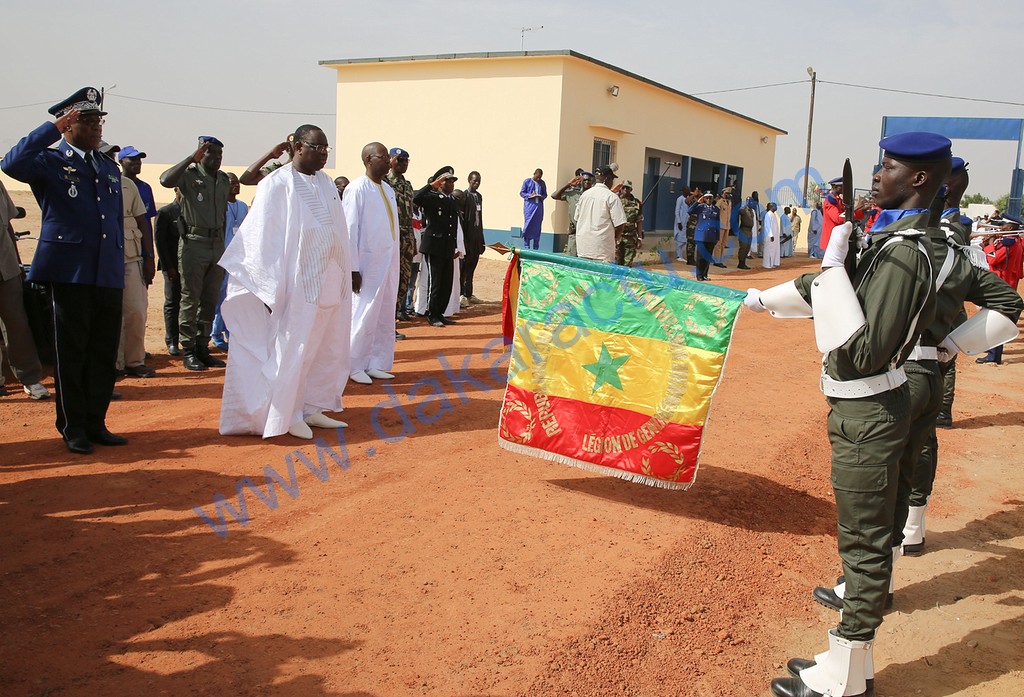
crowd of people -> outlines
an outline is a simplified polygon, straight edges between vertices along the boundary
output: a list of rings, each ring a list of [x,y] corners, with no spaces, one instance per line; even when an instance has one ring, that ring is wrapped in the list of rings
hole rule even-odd
[[[32,399],[48,399],[37,343],[52,339],[57,430],[71,453],[90,454],[96,445],[124,445],[128,439],[107,429],[106,414],[117,377],[151,378],[156,372],[146,365],[145,337],[149,287],[159,269],[164,279],[164,332],[167,351],[191,371],[226,368],[220,432],[313,437],[310,427],[339,428],[346,425],[324,413],[341,411],[344,384],[390,380],[396,341],[404,339],[396,324],[420,313],[434,328],[449,326],[460,309],[481,301],[473,293],[475,269],[484,248],[481,174],[471,171],[464,191],[456,191],[454,168],[442,167],[418,190],[405,178],[410,156],[405,149],[371,142],[361,151],[366,173],[350,182],[345,176],[331,180],[322,171],[331,149],[322,128],[304,124],[237,177],[222,170],[224,143],[214,136],[199,136],[197,148],[160,175],[160,185],[174,191],[173,202],[157,210],[152,189],[139,177],[146,154],[133,146],[118,147],[103,141],[104,115],[98,90],[86,86],[48,110],[53,117],[20,141],[2,160],[5,173],[30,185],[43,213],[38,245],[28,270],[28,282],[47,289],[52,303],[52,332],[30,327],[23,298],[23,268],[10,221],[23,214],[1,188],[0,308],[7,337],[8,359]],[[238,198],[241,185],[257,186],[251,209]],[[228,352],[227,361],[211,353],[211,345]],[[341,376],[307,381],[309,374]]]

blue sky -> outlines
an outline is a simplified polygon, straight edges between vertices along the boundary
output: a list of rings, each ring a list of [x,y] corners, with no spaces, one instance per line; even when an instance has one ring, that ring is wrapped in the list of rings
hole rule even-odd
[[[196,135],[213,133],[226,142],[225,162],[246,165],[301,122],[320,123],[332,136],[335,104],[335,71],[317,66],[322,59],[484,51],[520,50],[522,27],[540,28],[526,33],[526,50],[572,49],[784,129],[791,135],[778,139],[775,179],[791,178],[804,162],[810,83],[714,94],[708,92],[807,79],[806,68],[813,65],[820,80],[1023,103],[1024,89],[1017,77],[1024,4],[990,0],[874,2],[737,1],[727,4],[684,2],[483,2],[426,0],[381,2],[248,0],[181,0],[165,3],[113,0],[88,3],[49,1],[44,25],[38,16],[39,4],[20,3],[5,10],[5,25],[22,29],[5,32],[4,51],[10,62],[1,79],[3,108],[45,102],[38,106],[1,110],[0,147],[5,150],[46,117],[45,107],[83,85],[112,86],[106,132],[112,142],[136,145],[157,162],[180,161],[194,146]],[[870,175],[883,115],[1024,117],[1023,107],[879,92],[818,83],[811,164],[827,176],[839,173],[844,157],[852,157],[858,186]],[[1007,192],[1017,144],[958,140],[954,150],[971,162],[972,188],[993,197]],[[373,105],[371,108],[407,108],[410,118],[429,118],[431,105]],[[238,111],[170,106],[139,100],[155,100]],[[446,121],[455,129],[468,113]],[[298,112],[294,116],[257,113],[267,111]]]

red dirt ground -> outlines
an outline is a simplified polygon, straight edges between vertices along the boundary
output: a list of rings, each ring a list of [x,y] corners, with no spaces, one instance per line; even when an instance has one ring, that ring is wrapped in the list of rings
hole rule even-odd
[[[496,429],[504,368],[493,342],[499,333],[500,261],[481,262],[483,304],[464,312],[457,326],[434,330],[422,321],[399,326],[410,338],[398,345],[393,401],[381,385],[347,387],[345,445],[326,432],[331,451],[292,438],[222,437],[217,432],[222,369],[192,374],[163,352],[159,284],[151,292],[149,345],[158,377],[118,383],[125,399],[112,404],[107,424],[131,443],[83,457],[67,453],[53,428],[53,406],[16,395],[0,398],[0,523],[4,532],[0,695],[287,695],[291,696],[760,695],[791,656],[820,652],[836,616],[810,600],[810,589],[839,572],[824,417],[811,324],[743,313],[712,412],[697,482],[689,491],[664,491],[509,453],[497,447]],[[1009,346],[1001,368],[961,361],[953,430],[942,431],[940,475],[929,516],[928,554],[899,562],[896,604],[880,630],[875,650],[878,696],[1024,695],[1024,476],[1020,445],[1024,427],[1024,343]],[[212,517],[218,493],[236,505],[236,483],[245,476],[262,487],[267,465],[286,478],[291,455],[299,491],[293,498],[279,486],[273,508],[246,490],[248,525],[227,518],[222,538],[196,514]],[[788,260],[782,269],[723,274],[713,279],[734,288],[767,287],[812,267],[807,260]],[[457,374],[464,361],[474,381],[459,384],[442,362]],[[315,468],[324,457],[323,482],[304,465],[299,453]]]

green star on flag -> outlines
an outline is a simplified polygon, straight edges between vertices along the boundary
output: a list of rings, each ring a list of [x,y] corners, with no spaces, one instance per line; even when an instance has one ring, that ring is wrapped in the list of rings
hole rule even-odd
[[[618,373],[618,369],[629,359],[629,355],[616,358],[612,358],[606,346],[602,341],[601,352],[597,362],[583,365],[584,369],[595,375],[595,384],[592,392],[596,392],[604,383],[610,385],[621,391],[622,387]]]

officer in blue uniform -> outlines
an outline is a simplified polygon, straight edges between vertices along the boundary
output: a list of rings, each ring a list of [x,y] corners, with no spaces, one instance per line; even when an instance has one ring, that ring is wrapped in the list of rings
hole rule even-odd
[[[42,219],[38,246],[32,261],[28,280],[49,285],[52,291],[55,333],[56,426],[71,453],[92,453],[94,443],[123,446],[128,440],[107,430],[105,420],[115,379],[115,365],[121,323],[124,276],[123,223],[121,176],[116,164],[96,151],[101,141],[104,112],[99,105],[99,90],[86,86],[48,110],[57,120],[43,123],[13,147],[0,164],[6,174],[29,185],[41,209]]]

